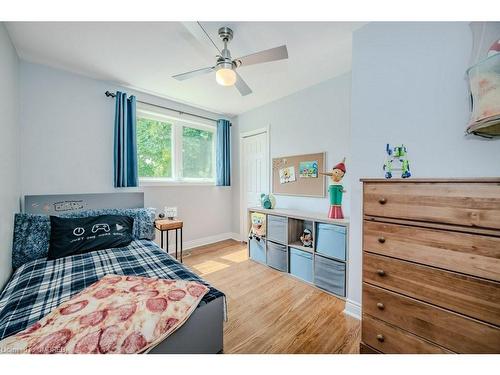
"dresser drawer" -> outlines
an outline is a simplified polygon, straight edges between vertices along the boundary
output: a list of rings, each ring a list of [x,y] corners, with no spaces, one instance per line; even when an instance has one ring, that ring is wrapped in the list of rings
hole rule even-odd
[[[360,342],[360,354],[381,354],[380,352],[363,343],[364,342]]]
[[[487,228],[500,229],[500,184],[492,182],[459,183],[429,182],[399,182],[383,183],[383,182],[364,183],[364,215],[442,223]]]
[[[363,281],[372,284],[457,312],[496,325],[500,325],[500,283],[447,271],[387,257],[364,252],[363,259]]]
[[[375,253],[437,267],[498,281],[500,281],[500,237],[487,236],[464,233],[375,222],[364,220],[363,250]]]
[[[426,340],[412,334],[404,331],[392,325],[385,323],[366,314],[362,315],[362,341],[382,353],[405,354],[440,354],[453,353],[445,349]]]
[[[426,303],[385,290],[365,283],[363,287],[363,312],[410,332],[458,353],[500,353],[500,329],[491,325],[442,309]]]

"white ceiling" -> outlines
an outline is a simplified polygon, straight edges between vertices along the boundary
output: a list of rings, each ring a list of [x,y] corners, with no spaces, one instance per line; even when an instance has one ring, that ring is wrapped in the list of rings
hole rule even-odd
[[[356,22],[200,22],[220,47],[222,46],[216,32],[220,26],[230,26],[234,31],[234,38],[229,47],[233,58],[286,44],[290,59],[240,68],[239,72],[254,93],[243,98],[234,87],[223,87],[216,84],[214,73],[179,82],[170,77],[175,74],[214,65],[217,51],[208,41],[196,23],[163,22],[11,22],[6,26],[21,59],[83,74],[95,78],[110,81],[228,115],[236,115],[351,70],[351,53],[352,31],[360,27],[365,23]]]

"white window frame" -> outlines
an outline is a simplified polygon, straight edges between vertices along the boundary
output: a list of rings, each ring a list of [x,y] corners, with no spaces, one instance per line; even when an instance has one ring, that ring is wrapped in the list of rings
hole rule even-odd
[[[170,114],[167,110],[163,111],[156,109],[152,109],[144,105],[137,108],[136,115],[137,118],[141,117],[148,118],[159,121],[168,122],[172,127],[172,177],[168,178],[164,177],[139,177],[139,186],[164,186],[187,185],[208,185],[213,186],[216,182],[216,129],[214,125],[207,122],[198,121]],[[183,127],[188,127],[211,132],[213,135],[212,154],[213,176],[210,178],[188,178],[183,177],[182,164],[182,131]]]

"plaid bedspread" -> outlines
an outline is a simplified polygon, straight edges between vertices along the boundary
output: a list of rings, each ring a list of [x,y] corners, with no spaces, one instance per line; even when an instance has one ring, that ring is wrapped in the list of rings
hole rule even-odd
[[[97,251],[54,260],[39,259],[25,264],[16,270],[0,296],[0,340],[24,329],[42,318],[59,305],[98,280],[106,274],[132,275],[198,281],[209,287],[210,291],[205,295],[200,304],[207,303],[219,297],[224,297],[223,293],[212,287],[205,281],[177,261],[160,248],[154,242],[147,240],[135,240],[126,247]]]

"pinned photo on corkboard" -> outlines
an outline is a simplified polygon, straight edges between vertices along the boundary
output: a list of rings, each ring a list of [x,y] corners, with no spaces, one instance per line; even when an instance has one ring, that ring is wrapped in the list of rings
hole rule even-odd
[[[318,178],[318,162],[317,160],[315,161],[310,161],[300,162],[299,165],[299,177],[302,178]]]
[[[324,178],[319,178],[318,170],[324,170],[325,166],[326,152],[319,152],[321,153],[286,156],[278,157],[272,159],[272,193],[276,195],[306,196],[309,197],[325,197],[326,191],[326,183]]]
[[[282,168],[279,170],[280,184],[290,183],[291,182],[295,182],[296,180],[295,173],[295,169],[292,165],[291,167]]]

